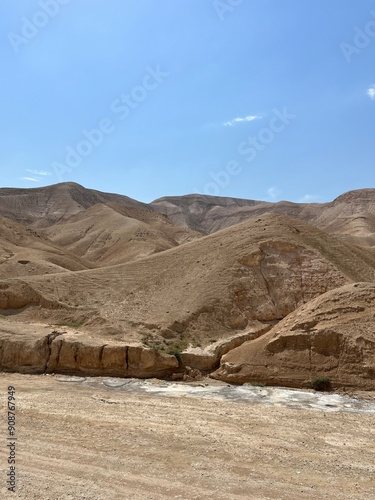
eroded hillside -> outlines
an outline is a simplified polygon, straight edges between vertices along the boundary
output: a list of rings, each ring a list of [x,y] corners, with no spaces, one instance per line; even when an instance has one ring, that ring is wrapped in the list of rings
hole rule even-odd
[[[96,192],[69,183],[35,190],[27,210],[23,193],[0,190],[1,202],[13,219],[23,220],[23,224],[4,218],[1,222],[2,263],[0,267],[1,356],[3,369],[24,371],[105,374],[121,376],[163,376],[183,371],[186,365],[208,371],[218,367],[221,357],[222,364],[216,376],[239,383],[256,377],[270,383],[301,385],[314,373],[328,366],[323,359],[321,367],[305,363],[305,353],[291,369],[285,359],[295,359],[293,333],[290,346],[272,353],[272,362],[265,358],[261,371],[246,371],[254,358],[269,352],[268,336],[287,335],[288,321],[299,315],[299,324],[310,324],[308,306],[325,294],[359,282],[375,283],[375,255],[368,246],[372,243],[373,190],[347,193],[333,202],[324,205],[269,204],[246,200],[199,198],[195,195],[173,199],[178,211],[169,215],[174,221],[156,211],[165,201],[147,206],[125,197]],[[374,356],[373,330],[367,321],[366,354],[355,379],[358,385],[370,387],[374,377],[368,365]],[[354,333],[344,357],[336,349],[338,343],[324,343],[328,360],[344,359],[349,375],[358,355]],[[303,336],[296,339],[297,352],[306,350],[312,338]],[[352,297],[346,298],[345,310],[357,297],[354,287]],[[359,308],[349,320],[362,322]],[[333,371],[332,378],[339,384],[345,379]],[[292,371],[276,376],[279,365]],[[330,232],[318,229],[315,225],[330,227]],[[208,229],[210,219],[220,223]],[[214,232],[206,236],[194,229]],[[372,315],[369,302],[364,314]],[[326,337],[339,338],[328,330]],[[277,211],[297,216],[278,215]],[[237,215],[244,221],[235,224]],[[338,291],[338,303],[343,296]],[[343,336],[349,339],[349,329]]]

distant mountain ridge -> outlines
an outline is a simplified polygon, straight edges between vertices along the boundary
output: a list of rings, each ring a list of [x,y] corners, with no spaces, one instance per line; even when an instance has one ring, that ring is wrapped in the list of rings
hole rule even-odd
[[[306,222],[352,242],[368,246],[375,246],[375,189],[362,189],[344,193],[331,202],[323,203],[295,203],[287,201],[282,201],[274,203],[270,202],[193,194],[177,197],[163,197],[152,202],[151,206],[167,216],[173,221],[181,226],[208,234],[239,223],[248,218],[270,213],[298,218]],[[357,223],[360,216],[362,223]]]
[[[86,188],[76,183],[66,182],[43,187],[23,189],[15,188],[0,188],[0,215],[4,216],[21,223],[35,227],[47,227],[91,207],[96,204],[113,202],[128,206],[143,208],[148,208],[148,205],[123,195],[102,192]]]
[[[350,191],[339,196],[331,202],[321,203],[296,203],[287,201],[273,202],[196,194],[162,197],[147,204],[123,195],[103,192],[87,188],[72,182],[67,182],[44,187],[23,189],[15,188],[0,188],[0,214],[34,229],[41,228],[45,229],[82,212],[98,204],[114,203],[118,205],[146,210],[150,212],[163,214],[174,224],[184,229],[204,234],[210,234],[239,223],[251,217],[255,217],[270,213],[297,218],[335,235],[343,240],[368,247],[375,247],[375,189],[369,188]]]
[[[60,254],[66,253],[76,256],[79,262],[89,267],[119,264],[147,256],[173,247],[201,236],[201,234],[181,227],[173,223],[165,216],[146,204],[125,196],[88,189],[78,184],[68,182],[40,188],[22,189],[14,189],[6,188],[0,189],[0,216],[42,237],[46,244],[60,248]],[[50,269],[50,265],[42,259],[31,263],[32,270]],[[18,276],[23,267],[13,266],[11,276]],[[4,259],[7,254],[4,250]]]

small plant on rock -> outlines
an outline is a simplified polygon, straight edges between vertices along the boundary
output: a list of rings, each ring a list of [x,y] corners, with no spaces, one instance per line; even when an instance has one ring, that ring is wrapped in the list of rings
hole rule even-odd
[[[319,376],[314,378],[313,378],[311,383],[314,390],[319,391],[328,391],[332,388],[330,379],[326,376]]]
[[[168,354],[173,355],[175,356],[178,362],[180,368],[182,365],[182,361],[181,350],[179,348],[175,348],[168,351]]]

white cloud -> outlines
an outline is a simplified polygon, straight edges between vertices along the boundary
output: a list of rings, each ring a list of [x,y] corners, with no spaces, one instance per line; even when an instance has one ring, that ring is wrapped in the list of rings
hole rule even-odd
[[[367,94],[371,100],[375,100],[375,84],[371,85],[367,90]]]
[[[246,122],[250,122],[255,120],[261,118],[260,116],[256,115],[248,115],[244,117],[237,117],[229,121],[223,123],[224,126],[233,126],[234,124]]]
[[[22,180],[33,182],[38,182],[40,181],[36,179],[31,177],[22,177]]]
[[[26,171],[32,174],[37,175],[44,176],[48,176],[53,175],[50,172],[46,171],[42,171],[26,169]]]
[[[276,187],[270,187],[267,191],[268,196],[272,199],[274,199],[278,197],[281,193]]]

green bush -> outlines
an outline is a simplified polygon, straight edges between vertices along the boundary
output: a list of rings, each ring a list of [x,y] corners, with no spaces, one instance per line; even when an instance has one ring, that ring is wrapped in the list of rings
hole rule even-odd
[[[330,380],[327,376],[319,376],[312,379],[312,386],[314,390],[319,391],[328,391],[332,388]]]
[[[168,351],[168,354],[173,355],[175,356],[179,364],[179,367],[183,366],[182,365],[182,361],[181,350],[179,348],[175,348]]]

